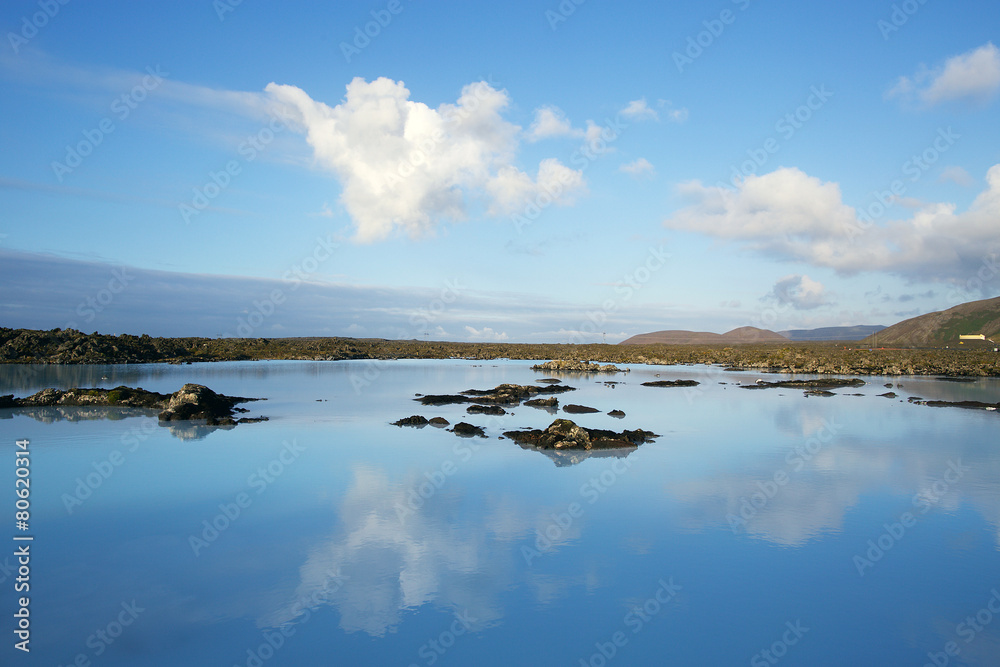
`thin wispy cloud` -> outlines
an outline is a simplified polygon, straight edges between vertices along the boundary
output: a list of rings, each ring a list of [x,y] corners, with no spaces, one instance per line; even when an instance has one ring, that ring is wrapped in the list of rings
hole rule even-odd
[[[994,98],[1000,90],[1000,49],[990,42],[968,52],[950,57],[942,64],[932,68],[922,65],[913,75],[901,76],[887,92],[885,97],[898,99],[906,103],[916,102],[928,107],[948,102],[968,102],[982,104]]]

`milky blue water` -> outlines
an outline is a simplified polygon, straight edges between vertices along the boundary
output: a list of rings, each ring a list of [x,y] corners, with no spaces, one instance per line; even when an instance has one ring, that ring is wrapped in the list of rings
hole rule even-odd
[[[505,417],[466,415],[464,406],[424,407],[412,400],[417,393],[451,393],[505,383],[530,384],[543,377],[526,362],[420,361],[378,362],[250,362],[217,364],[62,367],[0,367],[0,394],[27,395],[45,387],[130,385],[168,393],[194,381],[226,394],[268,398],[244,407],[271,420],[227,430],[158,425],[154,415],[0,410],[0,450],[4,480],[0,562],[0,662],[5,665],[594,665],[999,665],[1000,648],[1000,413],[914,405],[906,398],[1000,401],[1000,382],[991,378],[961,385],[928,378],[867,378],[868,386],[810,398],[797,389],[741,390],[761,375],[701,367],[632,367],[626,376],[560,376],[578,390],[558,398],[600,409],[600,414],[572,416],[585,427],[650,429],[662,437],[623,456],[557,459],[497,437],[506,429],[547,426],[555,416],[524,406]],[[31,439],[31,654],[14,650],[15,577],[14,452],[16,438]],[[489,439],[464,439],[440,428],[396,428],[388,423],[413,414],[484,425]],[[699,379],[696,389],[642,387],[643,380]],[[877,397],[891,381],[899,398]],[[614,408],[628,413],[623,420],[604,415]]]

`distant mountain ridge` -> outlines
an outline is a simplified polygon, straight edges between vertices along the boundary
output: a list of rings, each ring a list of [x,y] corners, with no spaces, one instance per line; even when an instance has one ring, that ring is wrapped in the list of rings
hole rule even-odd
[[[859,341],[885,329],[885,325],[858,325],[854,326],[824,327],[821,328],[789,330],[778,332],[792,341]]]
[[[746,326],[734,329],[724,334],[709,332],[697,332],[682,330],[667,330],[635,335],[618,344],[622,345],[678,344],[683,345],[708,344],[737,344],[789,342],[789,339],[773,331]]]
[[[888,345],[911,346],[937,346],[958,344],[960,335],[982,334],[1000,343],[1000,296],[988,299],[969,302],[941,311],[933,312],[903,321],[878,332],[876,340],[870,337],[864,340],[867,344],[876,343],[880,346]]]

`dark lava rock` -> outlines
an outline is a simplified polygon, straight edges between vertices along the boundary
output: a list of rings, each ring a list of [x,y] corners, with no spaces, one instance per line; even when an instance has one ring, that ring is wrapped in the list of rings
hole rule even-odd
[[[239,423],[252,423],[247,417],[238,422],[232,418],[234,413],[247,411],[236,407],[237,404],[261,399],[225,396],[199,384],[186,384],[179,390],[171,395],[123,386],[111,389],[85,388],[74,388],[65,391],[51,388],[40,391],[33,395],[22,399],[9,398],[8,407],[22,408],[41,407],[106,407],[156,409],[161,411],[157,418],[162,422],[192,420],[204,420],[208,426],[230,426]],[[262,416],[251,421],[266,421]]]
[[[825,397],[833,396],[837,395],[833,392],[821,389],[812,389],[804,391],[804,395],[809,396],[823,396]]]
[[[637,430],[625,430],[620,433],[601,429],[587,429],[576,425],[573,421],[565,419],[557,419],[543,431],[537,429],[505,432],[505,436],[522,445],[528,445],[540,449],[581,449],[585,450],[598,449],[631,448],[651,441],[659,436],[649,431]]]
[[[221,395],[202,385],[188,383],[184,385],[182,389],[171,395],[165,410],[158,415],[159,421],[169,421],[205,419],[207,425],[228,425],[237,423],[233,418],[235,404],[257,399],[231,397]]]
[[[624,418],[626,415],[626,413],[620,410],[616,409],[606,413],[610,416],[616,418]]]
[[[459,422],[450,431],[461,437],[472,437],[476,436],[485,438],[486,436],[482,428],[465,422]]]
[[[427,395],[415,399],[426,405],[439,405],[468,403],[506,405],[518,405],[524,400],[539,394],[556,394],[575,390],[575,388],[567,385],[531,386],[508,384],[503,384],[489,390],[467,390],[458,395]]]
[[[977,401],[954,401],[931,400],[927,401],[921,401],[920,404],[932,407],[955,407],[969,409],[974,409],[990,411],[998,411],[1000,408],[1000,403],[993,404]]]
[[[860,387],[866,384],[863,380],[856,378],[849,379],[839,378],[820,378],[822,379],[799,380],[790,380],[774,382],[766,382],[759,379],[754,385],[741,385],[741,388],[750,389],[783,388],[818,389],[830,389],[850,387]]]
[[[431,425],[439,428],[444,427],[450,425],[450,422],[446,419],[442,417],[433,417],[427,422]]]
[[[524,405],[526,406],[545,409],[554,409],[558,407],[558,398],[553,397],[541,399],[542,398],[525,401]]]
[[[689,387],[696,386],[700,384],[698,381],[690,380],[661,380],[642,383],[642,386],[656,387]]]
[[[476,404],[468,407],[466,413],[473,414],[504,415],[508,412],[498,405],[480,405]]]
[[[884,397],[888,398],[893,399],[897,397],[896,393],[890,391],[882,394],[876,395],[879,397]]]
[[[570,404],[563,407],[563,411],[572,414],[577,414],[596,413],[600,410],[588,406],[584,406],[575,404]]]
[[[420,415],[415,415],[401,419],[391,424],[400,427],[406,426],[413,427],[425,427],[429,422],[426,418]]]
[[[884,384],[884,387],[887,388],[891,389],[893,387],[893,383],[889,382]]]
[[[537,383],[548,384],[556,384],[561,383],[561,380],[556,378],[544,378],[536,380]]]
[[[413,400],[417,400],[424,405],[445,405],[469,402],[470,400],[467,396],[457,395],[425,395],[416,398]]]
[[[554,360],[535,365],[531,367],[532,370],[541,371],[562,371],[592,373],[603,373],[608,372],[612,373],[623,372],[628,372],[629,369],[622,369],[610,364],[602,365],[585,361],[561,360]]]

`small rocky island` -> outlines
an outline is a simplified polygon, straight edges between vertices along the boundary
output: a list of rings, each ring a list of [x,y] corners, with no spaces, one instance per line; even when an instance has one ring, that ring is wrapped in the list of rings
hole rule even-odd
[[[531,449],[545,453],[559,465],[573,465],[592,455],[624,456],[642,444],[652,441],[661,436],[641,429],[617,431],[585,428],[568,419],[556,419],[544,430],[527,428],[505,431],[499,439],[510,439],[525,449]],[[428,407],[469,403],[466,413],[498,416],[511,414],[508,409],[522,405],[546,409],[554,413],[558,408],[558,400],[555,396],[533,398],[540,395],[565,393],[576,389],[552,378],[537,380],[540,386],[530,385],[502,384],[487,390],[470,389],[456,394],[430,395],[418,395],[413,399]],[[391,423],[395,426],[421,428],[438,420],[444,426],[448,421],[438,417],[429,419],[421,415],[413,415]],[[450,431],[461,437],[487,437],[482,427],[460,421]],[[599,413],[598,409],[587,406],[570,404],[563,407],[563,411],[573,414]],[[625,418],[625,413],[620,410],[612,410],[607,414],[616,418]]]
[[[16,398],[12,395],[0,396],[0,408],[91,407],[110,407],[160,410],[158,417],[160,422],[203,420],[207,426],[234,426],[238,424],[267,421],[267,417],[244,418],[234,418],[235,413],[247,413],[246,409],[235,407],[239,404],[264,399],[224,396],[202,385],[188,383],[172,394],[166,394],[122,386],[111,389],[89,388],[75,388],[67,390],[45,389],[25,398]]]

